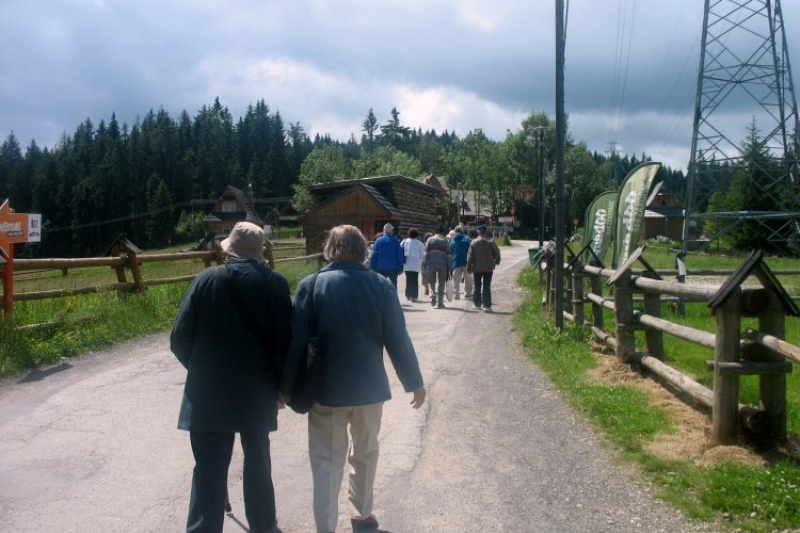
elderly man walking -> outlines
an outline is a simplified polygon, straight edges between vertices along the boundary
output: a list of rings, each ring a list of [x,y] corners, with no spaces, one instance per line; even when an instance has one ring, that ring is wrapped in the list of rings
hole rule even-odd
[[[489,238],[486,226],[479,226],[478,231],[478,238],[472,241],[469,248],[467,258],[467,272],[474,275],[474,291],[473,308],[482,309],[486,312],[492,312],[492,301],[491,284],[494,269],[501,261],[500,251],[495,241]]]

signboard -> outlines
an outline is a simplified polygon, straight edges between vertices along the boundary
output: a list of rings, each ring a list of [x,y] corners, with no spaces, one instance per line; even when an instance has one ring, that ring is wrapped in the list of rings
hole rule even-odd
[[[602,193],[595,198],[587,209],[585,216],[583,240],[586,244],[591,243],[591,249],[599,260],[603,260],[612,241],[618,196],[617,191]],[[587,251],[583,261],[590,261],[594,258]]]
[[[647,201],[655,176],[662,164],[655,162],[647,162],[639,165],[628,174],[620,187],[615,224],[613,253],[613,264],[612,268],[616,269],[624,263],[637,246],[641,231]]]
[[[10,207],[7,198],[0,207],[0,246],[7,257],[12,253],[11,247],[14,243],[33,242],[41,242],[41,214],[15,213]]]

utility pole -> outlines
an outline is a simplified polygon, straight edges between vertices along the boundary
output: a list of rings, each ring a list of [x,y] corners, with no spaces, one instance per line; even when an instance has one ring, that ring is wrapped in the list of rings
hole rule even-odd
[[[539,189],[539,213],[540,217],[539,228],[539,243],[540,249],[544,247],[546,218],[545,213],[545,204],[546,182],[547,169],[545,153],[545,133],[548,128],[544,126],[539,126],[533,129],[537,135],[539,144],[538,150],[539,154],[539,174],[540,178]]]
[[[555,218],[556,232],[555,242],[554,299],[555,325],[559,330],[563,329],[564,289],[564,177],[565,172],[564,159],[566,132],[566,120],[564,106],[564,63],[565,55],[564,0],[556,0],[556,151],[556,214]]]

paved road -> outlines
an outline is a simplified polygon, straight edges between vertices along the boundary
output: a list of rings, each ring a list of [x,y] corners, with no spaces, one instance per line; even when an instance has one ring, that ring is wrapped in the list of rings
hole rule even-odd
[[[680,515],[652,497],[651,488],[612,456],[580,417],[568,408],[552,385],[523,357],[511,324],[511,314],[525,295],[515,285],[516,276],[527,263],[527,241],[502,248],[503,261],[494,279],[495,314],[476,312],[468,301],[455,301],[442,311],[424,303],[404,303],[405,317],[420,358],[429,393],[425,407],[415,412],[391,371],[394,399],[386,405],[375,509],[384,530],[394,533],[568,532],[661,532],[712,531],[703,525],[687,524]],[[184,528],[192,465],[188,434],[175,429],[185,372],[168,350],[167,334],[159,334],[106,351],[81,357],[0,384],[0,533],[79,532],[83,533],[178,532]],[[280,430],[271,437],[280,526],[287,533],[312,533],[311,480],[306,454],[305,418],[285,409],[279,416]],[[225,533],[246,532],[241,493],[241,452],[235,451],[229,481],[233,511],[225,522]],[[348,516],[340,515],[340,532],[350,532]]]

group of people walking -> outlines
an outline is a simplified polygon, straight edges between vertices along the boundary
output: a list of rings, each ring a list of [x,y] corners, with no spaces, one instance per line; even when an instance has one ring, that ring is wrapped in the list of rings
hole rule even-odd
[[[292,400],[297,375],[305,364],[309,342],[314,339],[323,374],[318,401],[308,413],[308,451],[313,481],[313,510],[317,533],[335,533],[338,520],[338,498],[345,462],[350,463],[349,508],[353,533],[377,532],[379,523],[373,512],[373,486],[377,468],[383,403],[392,397],[384,364],[384,348],[405,391],[412,394],[411,406],[416,409],[424,404],[426,393],[415,349],[410,339],[396,290],[396,275],[402,268],[376,275],[367,267],[368,245],[358,228],[344,224],[331,229],[322,251],[328,265],[299,283],[293,303],[286,278],[263,263],[264,232],[256,225],[240,221],[221,244],[228,257],[224,265],[205,269],[192,282],[179,308],[170,337],[170,348],[187,372],[177,427],[188,431],[195,461],[186,531],[190,533],[222,533],[227,494],[227,477],[236,432],[239,436],[244,455],[243,484],[245,513],[251,533],[279,533],[273,483],[269,433],[277,430],[278,407]],[[399,241],[388,230],[384,236]],[[383,245],[372,250],[384,254]]]
[[[501,260],[500,250],[485,226],[470,229],[472,235],[468,237],[462,225],[456,226],[446,237],[447,228],[440,226],[431,234],[426,234],[421,240],[417,228],[410,228],[405,239],[400,241],[397,235],[397,228],[388,223],[383,227],[383,233],[374,240],[369,261],[370,269],[388,278],[396,288],[398,275],[403,272],[406,278],[405,297],[412,302],[418,302],[420,278],[426,294],[430,296],[431,305],[437,308],[445,308],[445,288],[449,279],[453,284],[453,299],[460,299],[462,283],[464,287],[464,298],[473,300],[473,308],[492,313],[492,295],[491,284],[494,270]]]

